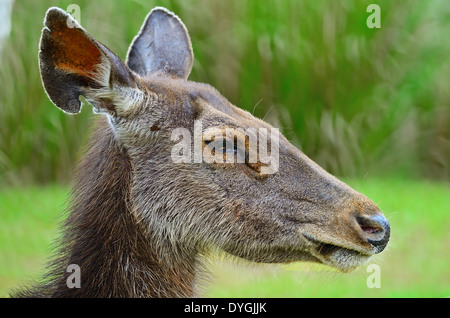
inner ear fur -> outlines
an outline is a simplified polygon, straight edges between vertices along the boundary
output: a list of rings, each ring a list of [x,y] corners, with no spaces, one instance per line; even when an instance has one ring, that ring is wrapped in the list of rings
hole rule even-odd
[[[162,7],[156,7],[147,16],[138,34],[134,39],[129,48],[127,56],[126,62],[130,69],[140,75],[147,75],[158,74],[176,78],[187,79],[191,71],[193,63],[193,50],[188,32],[182,21],[173,13]]]
[[[97,112],[117,113],[114,101],[115,97],[114,91],[117,86],[133,88],[136,84],[131,71],[115,54],[88,34],[69,14],[58,8],[53,7],[47,11],[40,41],[39,56],[39,64],[43,85],[51,101],[58,107],[68,113],[78,113],[81,109],[80,94],[93,104]]]

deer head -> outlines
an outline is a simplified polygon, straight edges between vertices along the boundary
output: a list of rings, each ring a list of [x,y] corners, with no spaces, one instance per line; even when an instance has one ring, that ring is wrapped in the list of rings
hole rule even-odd
[[[84,96],[96,112],[109,118],[107,129],[111,129],[117,142],[125,152],[132,172],[129,192],[129,213],[155,237],[161,255],[186,252],[201,253],[210,248],[219,248],[235,256],[257,262],[275,262],[310,261],[323,263],[345,271],[351,271],[385,248],[388,242],[390,233],[389,223],[373,202],[326,172],[295,147],[272,126],[233,105],[214,88],[206,84],[187,80],[193,64],[193,53],[188,32],[179,18],[167,10],[159,7],[151,11],[129,49],[125,63],[115,54],[91,36],[65,12],[57,8],[48,9],[40,43],[39,60],[43,85],[51,101],[64,112],[74,114],[81,111],[80,96]],[[266,146],[272,160],[264,161],[258,151]],[[187,153],[197,150],[201,155],[200,161]],[[213,156],[215,160],[206,160],[205,154]],[[174,160],[180,154],[185,160]],[[262,141],[261,136],[272,136]],[[251,155],[253,149],[257,149],[256,155]]]

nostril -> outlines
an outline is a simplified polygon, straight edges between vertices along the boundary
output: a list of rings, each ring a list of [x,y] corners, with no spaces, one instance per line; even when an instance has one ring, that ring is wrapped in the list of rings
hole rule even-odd
[[[358,216],[356,219],[368,242],[377,248],[377,254],[384,250],[389,240],[390,234],[390,227],[389,223],[386,218],[382,215],[377,215],[372,217],[364,216]]]
[[[372,226],[368,226],[360,225],[360,226],[363,231],[363,232],[371,234],[380,232],[383,231],[378,228]]]

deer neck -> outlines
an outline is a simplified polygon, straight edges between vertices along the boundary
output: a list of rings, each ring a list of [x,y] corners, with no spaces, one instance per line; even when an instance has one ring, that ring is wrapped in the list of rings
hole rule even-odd
[[[77,172],[77,179],[72,196],[71,213],[65,224],[65,238],[62,244],[65,256],[59,265],[60,269],[65,271],[52,296],[61,297],[187,297],[195,295],[195,274],[199,263],[196,251],[179,248],[178,250],[170,245],[166,248],[160,237],[156,237],[155,232],[143,222],[139,222],[131,211],[129,202],[131,167],[126,152],[118,145],[113,136],[113,132],[101,124],[99,129],[94,133],[95,137]],[[65,270],[71,263],[79,266],[81,277],[80,288],[68,288],[67,283],[73,273]]]

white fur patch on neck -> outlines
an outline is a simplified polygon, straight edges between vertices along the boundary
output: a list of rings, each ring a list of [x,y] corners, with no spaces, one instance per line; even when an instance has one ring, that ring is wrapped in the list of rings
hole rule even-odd
[[[87,97],[86,99],[94,106],[94,113],[103,114],[126,116],[133,112],[134,107],[141,104],[145,99],[145,95],[142,91],[135,87],[123,86],[116,83],[110,83],[111,67],[110,61],[104,56],[101,57],[102,62],[96,65],[95,81],[102,86],[99,88],[88,88],[84,90]],[[110,107],[105,106],[111,103]]]

